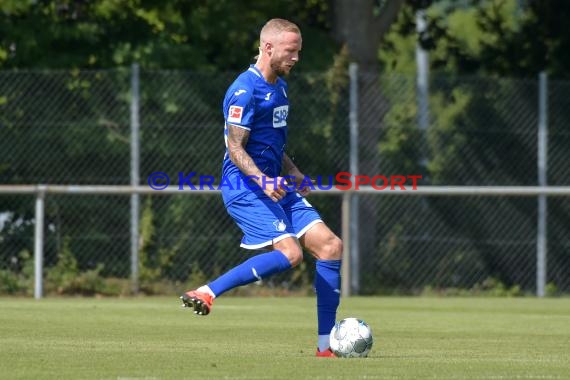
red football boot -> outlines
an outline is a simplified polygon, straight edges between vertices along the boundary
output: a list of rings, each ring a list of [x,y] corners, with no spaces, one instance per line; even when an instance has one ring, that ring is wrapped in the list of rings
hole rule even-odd
[[[194,290],[184,293],[180,298],[183,303],[183,307],[193,308],[194,313],[198,315],[204,316],[209,314],[212,308],[214,297],[207,293]]]
[[[317,349],[316,353],[316,357],[320,357],[335,358],[337,357],[329,347],[328,349],[324,351],[320,351]]]

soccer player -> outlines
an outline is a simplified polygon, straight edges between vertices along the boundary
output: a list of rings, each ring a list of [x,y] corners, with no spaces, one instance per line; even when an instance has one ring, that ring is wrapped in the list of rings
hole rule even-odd
[[[317,212],[305,198],[310,192],[310,186],[301,186],[304,176],[285,152],[288,129],[287,118],[289,110],[288,87],[282,76],[287,75],[298,61],[302,45],[301,32],[295,24],[283,19],[272,19],[263,26],[260,35],[259,54],[256,61],[231,84],[226,93],[223,103],[226,147],[222,171],[224,182],[232,185],[222,186],[222,197],[227,210],[244,233],[241,248],[266,251],[250,258],[209,283],[182,295],[183,306],[190,307],[198,315],[206,315],[210,313],[214,299],[230,289],[257,281],[299,265],[303,257],[302,246],[316,258],[315,288],[316,292],[318,329],[317,357],[334,357],[329,345],[329,334],[336,320],[336,313],[340,299],[340,277],[342,242],[324,223]]]

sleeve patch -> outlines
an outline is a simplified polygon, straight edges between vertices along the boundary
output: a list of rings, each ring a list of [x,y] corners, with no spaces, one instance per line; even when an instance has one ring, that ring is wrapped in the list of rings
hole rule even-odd
[[[237,106],[230,106],[228,114],[227,122],[231,123],[232,122],[237,123],[241,123],[243,112],[243,107]]]

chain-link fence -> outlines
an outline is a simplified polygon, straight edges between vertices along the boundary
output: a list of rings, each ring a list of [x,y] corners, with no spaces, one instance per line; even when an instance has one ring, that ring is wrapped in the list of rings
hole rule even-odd
[[[521,186],[537,185],[538,81],[518,80],[435,76],[430,82],[429,115],[418,115],[415,77],[361,73],[358,78],[359,175],[423,175],[420,185]],[[537,199],[512,197],[387,196],[359,195],[359,219],[350,222],[358,224],[360,255],[358,271],[361,293],[415,293],[431,289],[494,290],[503,287],[513,292],[534,292],[536,284]],[[101,71],[0,72],[0,184],[66,184],[129,185],[131,180],[132,71],[128,70]],[[154,172],[166,173],[176,188],[180,173],[214,176],[218,182],[224,149],[221,103],[225,90],[238,73],[199,73],[176,71],[140,71],[140,185]],[[219,195],[196,192],[189,194],[140,196],[139,279],[141,290],[151,293],[178,290],[199,284],[242,261],[248,252],[238,248],[241,234],[225,211]],[[45,279],[48,292],[116,293],[126,291],[131,273],[130,228],[130,204],[128,195],[47,195],[45,202]],[[349,81],[347,73],[317,73],[290,76],[289,155],[307,175],[328,177],[349,169]],[[0,293],[32,292],[34,198],[29,195],[1,195],[0,200]],[[549,82],[548,184],[568,187],[570,144],[567,131],[569,82]],[[569,199],[560,197],[548,198],[548,291],[570,291],[570,246]],[[269,285],[282,289],[307,289],[312,281],[311,258],[300,268],[270,280]],[[341,199],[337,195],[310,197],[332,230],[341,235]],[[419,116],[428,116],[429,127],[418,127]]]

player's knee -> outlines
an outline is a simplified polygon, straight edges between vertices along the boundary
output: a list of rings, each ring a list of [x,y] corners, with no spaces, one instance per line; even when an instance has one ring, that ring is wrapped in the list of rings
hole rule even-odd
[[[299,248],[293,251],[291,256],[289,258],[291,265],[294,267],[302,263],[303,259],[303,254],[301,249]]]
[[[273,248],[278,250],[282,252],[286,256],[290,263],[293,268],[298,265],[302,262],[303,258],[303,252],[298,240],[292,237],[288,238],[282,240],[275,244],[274,244]]]
[[[321,254],[321,258],[327,260],[340,260],[342,257],[343,247],[343,243],[341,239],[336,236],[330,238],[324,246]]]
[[[338,260],[342,258],[343,248],[343,243],[341,239],[335,236],[331,244],[331,255],[335,258],[333,259]]]
[[[285,255],[288,259],[292,267],[294,267],[298,265],[302,262],[303,258],[303,254],[301,248],[298,246],[294,246],[287,249],[282,250]]]

